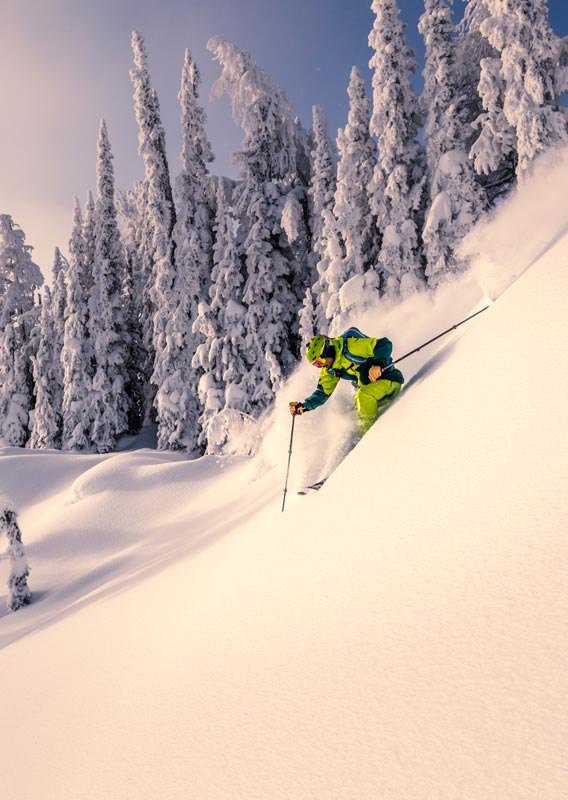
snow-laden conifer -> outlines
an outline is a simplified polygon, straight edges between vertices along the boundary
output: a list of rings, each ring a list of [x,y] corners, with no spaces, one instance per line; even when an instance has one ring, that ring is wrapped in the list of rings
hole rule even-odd
[[[89,191],[86,200],[83,218],[83,266],[81,278],[81,284],[83,288],[85,303],[88,305],[92,291],[94,280],[94,268],[96,244],[95,239],[96,234],[95,231],[96,220],[95,211],[95,202],[91,191]]]
[[[313,148],[311,152],[312,172],[309,191],[311,222],[311,253],[310,262],[314,268],[307,274],[309,286],[306,290],[302,308],[300,314],[300,337],[304,345],[311,339],[317,329],[322,329],[326,326],[325,307],[322,296],[327,287],[322,276],[326,267],[327,240],[324,219],[324,212],[332,212],[337,181],[337,158],[333,143],[329,136],[326,118],[322,106],[313,105],[313,126],[312,130]]]
[[[298,196],[294,191],[286,195],[281,217],[281,225],[289,243],[296,243],[304,236],[305,232],[304,218],[302,206]]]
[[[296,306],[300,307],[300,300],[304,298],[306,284],[311,284],[316,274],[313,268],[313,254],[311,250],[312,235],[311,235],[308,187],[296,180],[294,187],[287,192],[283,183],[285,193],[279,205],[281,209],[280,224],[284,235],[280,237],[279,245],[284,258],[288,261],[290,273],[289,285],[293,295],[297,299]],[[296,326],[294,322],[294,332],[296,333]]]
[[[17,515],[12,501],[0,494],[0,540],[7,538],[8,547],[1,557],[10,561],[10,572],[8,582],[8,589],[7,606],[10,611],[16,611],[23,606],[30,603],[32,595],[27,583],[29,572],[29,566],[22,541],[20,529],[17,520]]]
[[[370,61],[373,72],[373,113],[371,119],[371,132],[378,139],[378,160],[370,186],[371,208],[375,215],[382,240],[378,258],[378,268],[382,292],[390,297],[403,296],[419,288],[423,281],[419,236],[422,218],[422,201],[424,178],[424,154],[417,137],[420,120],[417,97],[410,81],[416,69],[413,51],[407,46],[396,0],[373,0],[372,9],[375,14],[375,22],[369,37],[369,45],[375,51]]]
[[[143,38],[138,32],[132,32],[132,47],[135,65],[130,74],[134,89],[135,109],[139,132],[139,152],[143,158],[145,170],[145,207],[142,218],[146,230],[141,234],[144,242],[145,273],[144,302],[142,321],[144,325],[143,343],[148,351],[148,362],[153,366],[152,389],[148,386],[146,418],[152,405],[156,389],[160,387],[164,373],[161,364],[156,363],[157,353],[167,347],[166,323],[171,306],[164,302],[164,297],[170,293],[175,276],[175,247],[173,239],[173,231],[176,221],[175,210],[166,151],[165,135],[160,116],[158,97],[151,84],[146,50]],[[168,446],[161,440],[159,447]]]
[[[425,47],[424,88],[420,99],[424,117],[424,136],[426,143],[426,160],[428,183],[432,184],[441,156],[445,153],[455,149],[463,149],[466,131],[459,84],[456,61],[456,48],[451,8],[451,0],[425,0],[425,10],[420,18],[418,28],[424,39]]]
[[[323,211],[333,207],[337,180],[337,158],[334,145],[328,133],[328,127],[323,108],[318,105],[314,105],[312,110],[313,122],[312,134],[313,138],[313,148],[311,152],[312,164],[312,175],[310,183],[309,194],[311,203],[312,231],[312,249],[314,260],[316,264],[324,253],[327,243],[323,237]]]
[[[242,152],[237,155],[237,160],[243,169],[245,201],[247,197],[246,190],[254,192],[254,178],[282,179],[296,172],[298,152],[298,127],[289,97],[274,81],[269,75],[258,67],[251,55],[220,37],[214,37],[208,41],[208,48],[222,65],[222,73],[212,88],[212,97],[219,97],[225,91],[231,100],[233,116],[236,122],[240,123],[245,133]]]
[[[466,266],[456,255],[456,247],[485,209],[484,193],[475,178],[472,165],[467,155],[468,143],[471,131],[468,119],[467,97],[461,91],[456,60],[456,47],[449,0],[426,0],[424,14],[420,17],[419,28],[425,40],[424,88],[421,100],[425,116],[424,135],[426,142],[427,173],[430,196],[423,233],[424,253],[426,261],[426,275],[431,286],[439,285],[447,275],[461,270]]]
[[[561,43],[549,25],[547,0],[483,0],[488,14],[479,24],[479,31],[496,51],[496,57],[482,60],[479,90],[485,111],[479,120],[480,136],[471,150],[479,170],[484,171],[493,167],[498,157],[514,147],[517,153],[517,175],[522,178],[529,170],[534,159],[539,153],[565,142],[568,137],[567,113],[560,100],[568,88],[568,70],[560,65],[561,55]]]
[[[334,199],[333,213],[336,221],[336,227],[343,251],[340,259],[330,259],[331,271],[323,279],[327,284],[329,297],[326,308],[326,316],[334,331],[345,326],[338,315],[352,313],[351,305],[345,307],[342,289],[350,281],[357,284],[357,305],[359,309],[377,300],[379,283],[375,267],[379,250],[379,235],[376,219],[371,210],[369,191],[377,161],[376,144],[370,133],[371,105],[366,93],[363,77],[357,68],[352,67],[348,89],[350,105],[347,126],[339,130],[337,142],[339,157],[337,172],[337,186]]]
[[[128,399],[125,381],[125,369],[127,361],[126,338],[126,318],[124,288],[125,274],[124,256],[118,228],[114,196],[114,174],[111,149],[105,121],[102,120],[99,131],[97,157],[97,192],[95,208],[95,247],[93,271],[93,285],[90,297],[89,314],[89,334],[94,360],[94,372],[91,386],[90,411],[92,422],[91,440],[99,453],[109,452],[115,446],[117,437],[128,429]]]
[[[430,286],[437,287],[449,276],[463,271],[468,264],[456,254],[460,242],[478,220],[485,207],[485,198],[474,176],[471,163],[466,152],[456,148],[441,155],[431,186],[432,201],[428,209],[423,232],[424,249],[427,261],[426,274]]]
[[[18,318],[24,343],[28,341],[33,323],[28,312],[32,311],[35,301],[35,292],[43,283],[43,277],[39,268],[32,260],[32,247],[26,244],[24,231],[7,214],[0,214],[0,332],[9,324],[15,322]]]
[[[377,149],[376,144],[370,133],[371,104],[366,92],[364,80],[358,68],[352,67],[348,89],[349,109],[347,124],[339,135],[337,144],[340,156],[337,171],[337,189],[335,195],[334,213],[338,222],[338,228],[345,246],[346,275],[362,274],[375,264],[378,250],[378,233],[375,221],[371,212],[368,191],[377,161]]]
[[[176,262],[178,270],[186,273],[187,287],[191,293],[192,318],[195,318],[197,306],[201,298],[207,296],[211,281],[212,259],[212,218],[206,195],[206,183],[208,179],[208,165],[214,158],[205,132],[206,116],[199,102],[200,74],[188,50],[186,50],[179,96],[181,108],[182,146],[181,158],[182,170],[176,181],[176,195],[178,214],[174,234],[176,246]]]
[[[244,243],[247,277],[243,294],[243,300],[247,308],[245,319],[246,330],[245,347],[249,370],[245,375],[243,383],[255,406],[260,409],[265,409],[273,399],[284,378],[292,369],[295,363],[291,332],[298,308],[298,299],[289,288],[290,278],[290,265],[278,247],[273,231],[279,231],[279,218],[277,213],[278,191],[272,182],[267,182],[259,186],[248,207],[249,231]]]
[[[69,263],[58,247],[55,247],[54,260],[52,269],[53,281],[53,288],[51,294],[52,308],[52,312],[55,328],[55,334],[58,342],[59,350],[61,350],[63,339],[66,314],[67,292],[67,276],[69,269]]]
[[[128,361],[126,369],[126,379],[129,390],[129,432],[133,434],[138,433],[144,422],[148,386],[151,373],[148,350],[144,343],[144,293],[146,282],[144,269],[146,244],[143,238],[148,229],[144,222],[145,205],[145,183],[136,181],[134,188],[126,192],[116,192],[117,211],[121,222],[121,238],[124,250],[125,266],[125,304],[127,313],[126,326]]]
[[[39,321],[39,341],[36,354],[32,357],[35,403],[33,412],[29,443],[30,448],[43,449],[61,448],[62,431],[62,402],[63,398],[62,375],[58,337],[53,310],[54,306],[50,288],[46,286],[43,291],[41,310]]]
[[[135,66],[130,73],[134,89],[135,110],[139,131],[139,151],[143,158],[145,169],[145,177],[148,184],[146,200],[153,212],[150,222],[154,229],[155,236],[159,240],[154,242],[155,255],[161,255],[168,250],[172,232],[176,219],[166,151],[165,134],[161,121],[158,97],[151,84],[147,55],[144,39],[139,33],[133,31],[131,41]]]
[[[208,175],[208,164],[214,159],[205,132],[206,117],[198,101],[199,72],[186,49],[180,93],[182,134],[182,171],[175,182],[178,213],[173,235],[176,246],[176,270],[170,285],[159,284],[159,314],[164,314],[164,341],[157,350],[153,381],[158,387],[155,401],[159,424],[158,443],[161,448],[195,451],[198,444],[200,407],[198,389],[201,370],[191,366],[197,345],[202,338],[198,328],[192,331],[192,325],[197,317],[199,304],[206,297],[211,283],[212,253],[211,216],[206,197],[205,185]]]
[[[302,353],[309,340],[316,334],[319,329],[323,329],[324,323],[320,322],[321,316],[321,305],[316,303],[312,289],[309,286],[306,290],[304,299],[299,316],[299,333],[302,346]]]
[[[39,268],[32,260],[32,247],[26,244],[24,231],[17,226],[9,215],[1,214],[0,219],[0,439],[9,444],[20,446],[24,445],[29,435],[29,412],[33,405],[31,364],[30,357],[33,349],[32,334],[37,322],[38,310],[35,306],[35,292],[44,280]]]
[[[489,204],[505,193],[514,184],[516,167],[516,138],[503,113],[503,87],[497,71],[492,70],[498,63],[498,53],[480,32],[481,23],[489,16],[488,0],[468,0],[463,18],[457,28],[460,34],[456,44],[459,81],[461,96],[465,98],[468,122],[472,126],[466,147]],[[495,98],[490,109],[484,106],[480,93],[488,89],[491,82],[489,93]]]
[[[65,322],[67,315],[67,278],[69,270],[69,262],[62,254],[60,249],[56,246],[54,257],[53,270],[53,289],[51,297],[51,313],[53,320],[53,343],[52,347],[53,353],[52,379],[54,384],[53,397],[53,405],[56,415],[58,429],[57,442],[57,447],[61,447],[63,428],[63,377],[62,356],[65,328]]]
[[[72,232],[69,244],[69,266],[67,274],[67,306],[61,359],[63,371],[63,402],[62,406],[63,424],[62,448],[69,450],[80,450],[89,449],[92,443],[91,436],[90,399],[92,381],[92,351],[88,331],[88,313],[85,288],[82,283],[84,277],[85,259],[83,229],[83,220],[79,201],[75,197]]]
[[[156,355],[152,381],[157,387],[155,402],[158,424],[158,448],[192,452],[197,447],[198,429],[198,405],[191,364],[191,358],[193,354],[190,310],[192,304],[186,274],[181,271],[174,275],[171,285],[162,284],[160,305],[155,315],[163,317],[160,324],[161,331],[156,339]]]
[[[32,402],[31,376],[29,374],[29,359],[26,349],[23,328],[17,322],[6,325],[0,333],[0,443],[7,445],[23,447],[27,442],[29,434],[29,418]]]
[[[345,252],[335,215],[332,208],[323,210],[323,232],[322,237],[326,244],[325,249],[317,265],[319,276],[317,284],[318,296],[318,304],[323,310],[323,314],[317,317],[317,332],[328,331],[331,323],[337,315],[341,313],[341,303],[339,297],[339,292],[346,278],[344,257]]]
[[[193,366],[203,370],[199,390],[203,411],[200,421],[202,429],[202,443],[207,442],[207,452],[216,452],[223,447],[235,422],[243,414],[250,414],[252,408],[250,395],[243,385],[248,368],[244,360],[245,321],[246,309],[242,302],[244,278],[237,243],[238,222],[226,198],[226,189],[220,179],[218,185],[216,211],[213,279],[208,303],[202,302],[194,329],[205,338],[196,351]]]
[[[314,219],[310,199],[310,188],[313,175],[311,154],[312,138],[296,117],[293,128],[296,154],[294,167],[291,173],[280,182],[280,189],[283,195],[280,205],[282,209],[280,225],[285,235],[279,238],[282,253],[289,264],[290,274],[289,286],[296,300],[295,307],[299,310],[305,295],[306,286],[312,284],[316,278],[315,262],[313,248],[313,225]],[[293,327],[294,340],[296,340],[299,329],[298,323],[294,320]]]
[[[248,369],[242,388],[250,397],[257,411],[267,408],[283,378],[293,367],[297,354],[297,315],[303,296],[299,291],[296,270],[282,241],[281,215],[287,194],[303,180],[299,163],[303,138],[286,93],[263,71],[257,67],[251,56],[221,38],[209,40],[208,47],[222,64],[222,73],[214,88],[216,92],[226,91],[231,98],[234,118],[243,126],[245,134],[242,153],[237,154],[243,176],[236,204],[242,221],[242,245],[247,276],[242,299],[247,308],[245,346]]]

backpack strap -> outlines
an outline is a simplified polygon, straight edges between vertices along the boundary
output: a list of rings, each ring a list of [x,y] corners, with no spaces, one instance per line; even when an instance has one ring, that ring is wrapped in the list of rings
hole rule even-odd
[[[365,363],[368,359],[368,358],[355,355],[348,349],[347,338],[369,338],[356,327],[351,327],[342,333],[339,338],[343,339],[343,354],[346,359],[352,363],[359,366]],[[394,369],[394,365],[391,358],[388,365],[382,368],[382,373],[384,374]]]
[[[367,358],[355,355],[348,349],[347,338],[369,338],[356,327],[352,327],[341,333],[340,337],[343,341],[343,354],[347,360],[356,365],[361,365],[367,361]]]

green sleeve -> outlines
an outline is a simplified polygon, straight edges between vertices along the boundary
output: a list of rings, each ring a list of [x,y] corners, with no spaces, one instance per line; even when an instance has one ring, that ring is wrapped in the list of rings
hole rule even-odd
[[[382,338],[380,339],[376,339],[372,358],[373,364],[379,365],[383,368],[388,366],[391,361],[392,349],[392,342],[387,338]]]
[[[387,338],[372,338],[356,340],[349,338],[349,349],[356,355],[367,357],[367,361],[359,367],[359,376],[361,384],[366,385],[370,383],[369,374],[369,369],[374,365],[378,365],[383,369],[385,378],[403,383],[404,379],[401,372],[392,368],[387,373],[387,369],[391,363],[392,345],[391,341]],[[355,344],[351,346],[351,342],[360,342],[361,344],[358,351]]]
[[[320,376],[316,390],[306,399],[302,403],[306,410],[310,411],[324,404],[329,398],[335,389],[339,381],[339,377],[330,375],[327,369],[323,368],[320,372]]]

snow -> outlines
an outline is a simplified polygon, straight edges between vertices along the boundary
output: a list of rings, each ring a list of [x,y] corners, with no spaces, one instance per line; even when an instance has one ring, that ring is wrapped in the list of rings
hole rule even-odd
[[[564,203],[566,152],[553,168],[547,162],[489,222],[473,231],[466,247],[476,256],[471,272],[438,292],[413,296],[401,305],[367,311],[350,323],[395,341],[395,358],[495,299],[484,314],[402,363],[407,382],[398,401],[339,466],[320,492],[301,498],[294,492],[306,482],[325,475],[344,451],[353,427],[348,387],[319,409],[296,419],[286,512],[280,513],[291,428],[286,402],[311,392],[317,374],[303,363],[278,396],[257,456],[209,456],[191,462],[183,455],[141,449],[97,456],[4,447],[0,461],[0,488],[15,500],[31,572],[32,605],[9,615],[0,609],[2,689],[0,696],[2,771],[2,796],[24,800],[199,799],[468,800],[565,800],[568,788],[565,753],[568,730],[567,460],[566,401],[568,212]]]

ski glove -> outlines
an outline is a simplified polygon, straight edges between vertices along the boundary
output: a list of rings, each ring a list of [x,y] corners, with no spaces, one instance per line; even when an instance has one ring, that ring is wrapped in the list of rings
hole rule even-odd
[[[306,410],[306,409],[301,402],[291,401],[289,405],[290,412],[292,416],[299,415],[303,414]]]
[[[370,382],[374,382],[380,378],[382,374],[382,368],[378,365],[374,365],[370,367],[368,375]]]

